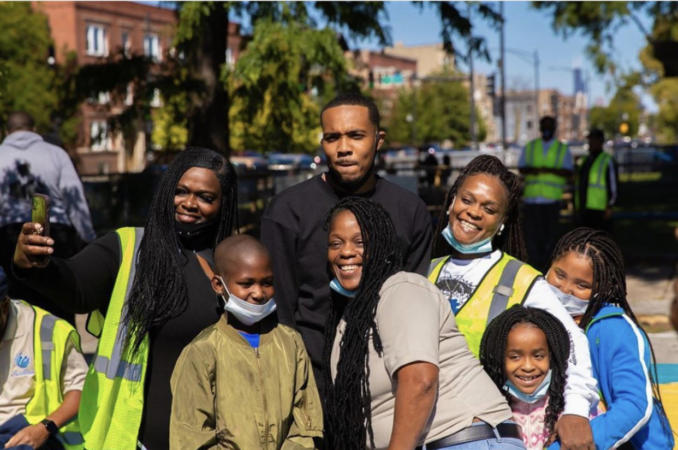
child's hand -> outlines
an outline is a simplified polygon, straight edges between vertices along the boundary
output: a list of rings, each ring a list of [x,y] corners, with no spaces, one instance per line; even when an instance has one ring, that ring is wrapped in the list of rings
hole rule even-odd
[[[35,449],[39,448],[46,442],[49,437],[49,433],[46,427],[41,423],[30,425],[22,429],[13,436],[5,445],[6,448],[22,445],[28,445]]]

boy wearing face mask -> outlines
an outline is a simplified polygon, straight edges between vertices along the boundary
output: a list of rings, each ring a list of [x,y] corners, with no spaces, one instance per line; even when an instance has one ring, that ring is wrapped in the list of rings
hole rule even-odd
[[[224,301],[225,312],[219,321],[201,332],[181,353],[171,378],[172,404],[170,423],[170,449],[214,447],[229,448],[315,448],[313,439],[322,437],[322,410],[308,355],[299,334],[291,328],[278,323],[275,311],[273,280],[269,253],[263,245],[250,236],[239,235],[227,238],[218,245],[214,254],[216,272],[212,278],[212,288]]]

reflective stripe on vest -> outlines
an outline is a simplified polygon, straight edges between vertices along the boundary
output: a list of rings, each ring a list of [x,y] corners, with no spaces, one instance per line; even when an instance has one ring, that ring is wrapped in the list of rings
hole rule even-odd
[[[86,447],[96,448],[135,449],[143,411],[145,374],[148,355],[148,336],[144,337],[137,351],[133,352],[127,342],[127,328],[124,322],[127,310],[127,302],[134,280],[137,255],[143,232],[141,228],[121,228],[116,231],[120,240],[121,250],[121,262],[105,318],[100,313],[91,315],[87,329],[94,327],[100,334],[96,355],[87,375],[79,412],[79,420]]]
[[[60,407],[63,402],[61,371],[69,339],[73,341],[79,351],[79,336],[73,327],[66,322],[37,307],[22,302],[26,307],[30,307],[34,312],[34,392],[33,396],[26,406],[25,416],[27,421],[32,424],[36,424]],[[79,429],[78,421],[74,419],[62,425],[57,436],[66,449],[81,449],[84,441]]]
[[[542,139],[536,139],[527,143],[526,154],[526,166],[530,168],[543,168],[562,169],[566,153],[566,145],[563,143],[554,139],[544,156]],[[550,173],[542,173],[538,174],[530,174],[525,176],[525,181],[524,198],[547,198],[555,201],[561,199],[566,185],[566,178],[561,176]]]
[[[481,339],[487,325],[499,314],[512,306],[523,302],[537,277],[541,275],[537,270],[507,254],[502,252],[500,259],[488,270],[471,296],[461,307],[455,315],[458,328],[465,336],[470,350],[478,358]],[[430,268],[429,280],[436,285],[442,269],[450,257],[435,259]]]
[[[607,173],[611,156],[603,152],[600,152],[589,169],[588,178],[588,183],[586,193],[586,200],[585,209],[598,210],[606,210],[608,202],[607,181]],[[585,174],[578,173],[575,190],[575,207],[579,210],[580,200],[579,189],[580,177]],[[585,165],[590,155],[589,154],[583,162],[581,166]]]

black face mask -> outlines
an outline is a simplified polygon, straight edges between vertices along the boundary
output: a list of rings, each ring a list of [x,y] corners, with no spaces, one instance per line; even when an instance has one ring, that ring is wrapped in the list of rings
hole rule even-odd
[[[552,139],[554,135],[554,131],[550,129],[543,129],[545,130],[541,130],[541,132],[543,140],[548,141]]]
[[[175,221],[175,229],[182,245],[187,249],[197,251],[212,247],[215,243],[219,222],[218,220],[210,220],[199,223],[184,223]]]

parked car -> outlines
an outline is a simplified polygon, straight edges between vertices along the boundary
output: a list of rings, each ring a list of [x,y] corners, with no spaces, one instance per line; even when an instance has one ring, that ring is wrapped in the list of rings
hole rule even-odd
[[[313,157],[307,154],[281,153],[273,153],[268,155],[268,168],[272,171],[292,171],[311,170],[315,170],[318,166]]]

